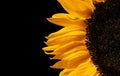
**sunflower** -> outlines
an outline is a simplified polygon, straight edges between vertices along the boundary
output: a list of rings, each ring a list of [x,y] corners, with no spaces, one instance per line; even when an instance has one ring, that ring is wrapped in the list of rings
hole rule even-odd
[[[67,12],[68,13],[60,13],[54,14],[51,18],[47,18],[47,20],[53,23],[63,27],[63,28],[56,32],[50,34],[45,38],[49,39],[45,42],[48,46],[44,47],[43,49],[45,52],[47,54],[56,55],[50,59],[59,59],[61,60],[55,63],[55,64],[50,67],[52,68],[63,69],[65,69],[60,72],[59,76],[102,76],[104,72],[102,69],[101,64],[98,57],[96,57],[96,48],[94,47],[101,47],[98,49],[104,48],[104,44],[103,46],[97,46],[95,43],[99,42],[96,40],[100,40],[103,36],[97,33],[100,36],[98,37],[100,38],[96,37],[94,28],[95,29],[98,28],[98,26],[95,23],[96,20],[101,21],[100,20],[99,18],[101,18],[101,20],[104,24],[105,19],[104,18],[102,19],[103,16],[106,17],[107,14],[104,14],[103,12],[102,17],[101,17],[98,12],[97,16],[96,15],[94,15],[97,9],[100,5],[103,5],[100,10],[101,10],[100,13],[101,14],[102,8],[105,5],[109,4],[110,5],[109,1],[101,0],[73,0],[75,1],[69,0],[58,0],[58,1]],[[97,56],[100,56],[103,61],[103,65],[102,66],[104,66],[107,62],[107,67],[108,67],[115,69],[120,65],[119,64],[119,63],[114,66],[111,66],[115,64],[109,63],[110,61],[107,60],[105,63],[104,59],[99,55]],[[112,22],[107,19],[107,23],[108,22],[112,24]],[[107,9],[108,8],[103,8],[106,10],[111,9],[110,7]],[[120,18],[115,19],[117,20],[113,20],[114,21],[118,20],[119,22],[120,20]],[[114,72],[119,73],[120,71],[116,71]],[[118,59],[120,56],[120,55],[117,55]],[[110,54],[106,54],[104,55],[109,55]],[[100,23],[98,22],[98,24],[102,24]],[[98,31],[102,31],[100,29]],[[117,1],[115,0],[114,0],[114,2]],[[114,3],[112,4],[113,6],[114,4]],[[119,45],[119,44],[120,43],[116,44]],[[115,68],[113,68],[113,67],[117,67]],[[108,74],[105,75],[108,76]],[[119,1],[118,4],[119,6]],[[105,4],[106,2],[107,4]],[[97,5],[98,3],[99,5]],[[100,17],[98,17],[99,15]],[[91,29],[92,27],[92,31]],[[106,38],[105,36],[104,38]],[[107,40],[109,40],[108,38]],[[100,51],[99,53],[101,53]],[[103,52],[102,54],[104,54]],[[107,58],[109,59],[111,58]],[[116,34],[117,36],[117,33]],[[118,68],[119,69],[119,67]]]

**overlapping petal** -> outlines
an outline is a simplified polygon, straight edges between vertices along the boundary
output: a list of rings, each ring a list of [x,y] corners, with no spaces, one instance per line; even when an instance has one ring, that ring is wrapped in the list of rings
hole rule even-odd
[[[56,55],[50,59],[59,59],[62,60],[55,63],[55,64],[50,67],[53,68],[63,68],[64,70],[60,72],[59,76],[100,76],[99,72],[97,70],[95,65],[93,64],[89,54],[89,52],[87,48],[85,43],[86,35],[86,28],[87,26],[86,19],[91,18],[91,14],[93,13],[95,8],[93,4],[100,2],[105,2],[105,0],[58,0],[58,1],[68,13],[60,13],[54,14],[51,18],[47,18],[47,20],[53,23],[64,27],[60,30],[56,32],[52,33],[46,37],[48,39],[47,42],[44,42],[49,46],[44,47],[43,49],[47,55],[48,54]]]
[[[86,25],[85,21],[81,19],[75,18],[77,17],[72,17],[72,15],[64,13],[56,13],[58,14],[54,14],[51,18],[47,18],[48,21],[61,26],[65,26],[76,25]]]
[[[94,8],[92,0],[73,0],[75,1],[71,0],[58,0],[58,1],[68,13],[70,13],[72,16],[82,19],[90,18],[92,13],[93,13],[93,12],[95,8]]]
[[[65,56],[67,57],[62,58],[61,61],[59,61],[52,66],[52,68],[60,68],[69,69],[76,68],[79,64],[83,63],[89,58],[89,54],[88,51],[82,50],[80,51],[78,51],[72,54],[68,55]]]
[[[79,64],[79,66],[66,76],[79,76],[77,75],[82,76],[95,76],[100,73],[97,72],[97,70],[96,66],[94,66],[93,62],[92,64],[90,57],[88,60],[83,63]]]
[[[105,2],[107,0],[93,0],[94,3]]]

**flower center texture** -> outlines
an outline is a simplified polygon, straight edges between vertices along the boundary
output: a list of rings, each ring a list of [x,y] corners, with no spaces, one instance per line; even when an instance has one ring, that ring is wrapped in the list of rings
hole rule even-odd
[[[105,3],[101,3],[95,4],[96,9],[95,10],[93,14],[91,19],[88,19],[88,25],[86,29],[87,31],[86,37],[87,41],[86,39],[86,44],[87,46],[94,64],[95,64],[100,72],[103,76],[120,76],[120,12],[119,14],[120,10],[120,0],[106,0],[106,2]]]

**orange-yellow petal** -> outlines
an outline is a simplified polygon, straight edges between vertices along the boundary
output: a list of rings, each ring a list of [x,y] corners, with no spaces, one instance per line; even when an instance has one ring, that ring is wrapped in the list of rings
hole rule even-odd
[[[58,48],[53,51],[52,54],[54,54],[57,56],[53,57],[55,59],[59,59],[59,55],[60,55],[75,47],[78,46],[85,46],[85,42],[83,41],[72,41],[67,43],[63,45],[62,45]]]
[[[80,64],[79,65],[76,69],[69,74],[67,75],[70,76],[93,76],[97,73],[97,69],[95,65],[91,62],[91,59],[87,59],[89,60],[85,62]]]
[[[53,38],[47,39],[49,40],[45,43],[48,45],[56,45],[54,44],[58,45],[56,44],[62,44],[67,43],[75,39],[77,39],[75,41],[79,40],[79,41],[85,38],[85,36],[86,32],[82,31],[73,31],[71,32],[70,32],[66,34]],[[80,37],[82,38],[77,38]],[[65,39],[68,38],[67,40]]]
[[[94,4],[95,3],[105,2],[107,0],[93,0]]]
[[[70,32],[79,30],[80,31],[85,31],[86,25],[73,25],[65,27],[58,31],[50,34],[51,35],[47,35],[49,36],[45,38],[49,39],[52,38],[66,34]]]
[[[48,21],[55,24],[62,26],[66,26],[75,25],[83,25],[84,26],[86,24],[85,21],[71,16],[70,14],[60,13],[56,13],[58,14],[54,14],[51,18],[47,18]]]
[[[89,54],[88,51],[80,50],[82,51],[79,51],[65,57],[66,58],[60,59],[63,61],[59,61],[52,66],[50,67],[55,68],[68,68],[66,69],[70,68],[68,69],[72,68],[76,68],[79,64],[83,63],[89,58]]]
[[[62,71],[61,72],[59,76],[68,76],[69,73],[75,69],[66,69]]]
[[[49,51],[54,50],[60,46],[58,45],[52,45],[54,46],[49,46],[42,48],[44,51]]]
[[[72,16],[82,19],[90,18],[92,13],[93,13],[94,7],[92,3],[91,5],[92,1],[91,3],[92,0],[73,0],[75,1],[69,0],[58,0],[59,2],[67,12],[71,14]]]
[[[71,49],[68,51],[64,53],[60,56],[61,59],[67,57],[69,55],[74,53],[78,51],[88,51],[87,48],[88,47],[82,46],[76,46],[76,47]]]

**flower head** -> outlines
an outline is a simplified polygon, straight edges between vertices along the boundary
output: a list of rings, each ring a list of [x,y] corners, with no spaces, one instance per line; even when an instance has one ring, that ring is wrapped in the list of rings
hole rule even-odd
[[[99,17],[99,12],[97,15],[96,12],[100,4],[106,5],[104,4],[107,2],[109,2],[104,0],[68,0],[58,0],[58,1],[63,7],[67,12],[68,13],[60,13],[54,14],[51,18],[47,18],[47,20],[51,22],[60,26],[63,26],[63,28],[56,32],[52,33],[48,36],[45,38],[49,39],[45,42],[48,46],[43,48],[43,49],[47,55],[48,54],[56,55],[50,59],[59,59],[61,60],[57,62],[50,68],[56,68],[60,69],[60,68],[64,69],[64,70],[60,72],[59,76],[99,76],[104,75],[102,74],[106,72],[100,71],[102,70],[98,62],[97,59],[100,60],[99,55],[96,56],[96,52],[98,54],[96,51],[95,47],[101,47],[98,49],[104,48],[104,45],[103,46],[99,46],[95,45],[95,41],[98,42],[96,38],[97,38],[94,32],[99,32],[97,31],[103,28],[99,28],[98,30],[94,30],[99,26],[94,23],[95,20],[101,20],[97,17],[101,18],[103,17]],[[113,63],[109,64],[107,61],[104,63],[102,64],[108,63],[107,65],[111,66],[112,64]],[[51,51],[52,49],[52,52],[48,52],[49,50]],[[105,55],[109,55],[110,54],[106,54]],[[111,56],[107,56],[105,57],[109,57]],[[98,5],[96,4],[101,3]],[[104,43],[103,43],[103,44],[108,45]],[[119,55],[116,56],[120,57]],[[118,62],[117,67],[119,64]],[[120,18],[117,19],[120,20]],[[102,52],[103,55],[100,56],[102,56],[104,55]],[[100,70],[97,70],[99,69],[100,67]],[[100,10],[103,11],[105,10]],[[103,15],[104,17],[104,12]],[[105,31],[108,32],[110,31]],[[120,35],[120,32],[118,32],[119,33]],[[118,43],[116,46],[117,47]],[[102,21],[104,21],[103,19]],[[101,27],[100,25],[99,27]],[[118,35],[117,33],[116,35]],[[101,37],[103,37],[102,35]],[[89,23],[90,22],[92,23]],[[107,29],[107,26],[106,27]],[[109,41],[109,38],[108,39]]]

